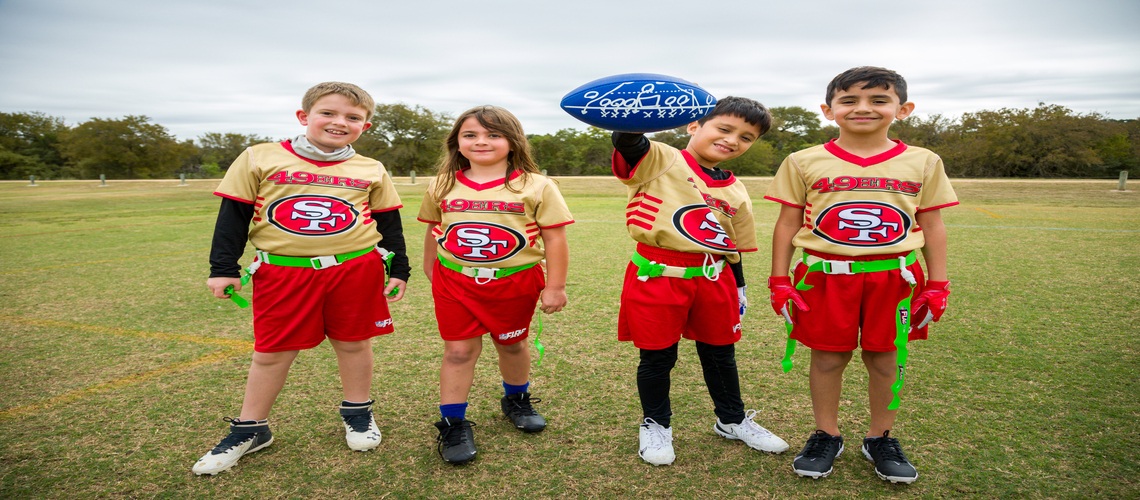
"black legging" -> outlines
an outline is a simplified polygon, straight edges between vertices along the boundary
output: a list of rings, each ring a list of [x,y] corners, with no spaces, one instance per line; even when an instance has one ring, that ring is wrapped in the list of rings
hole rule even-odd
[[[703,343],[698,341],[695,346],[702,365],[705,382],[714,404],[714,412],[723,423],[734,424],[742,422],[744,418],[744,406],[740,391],[734,344],[720,346]],[[670,427],[671,410],[669,394],[670,386],[670,372],[677,361],[678,343],[660,350],[641,349],[637,377],[638,389],[644,416],[652,419],[664,427]]]

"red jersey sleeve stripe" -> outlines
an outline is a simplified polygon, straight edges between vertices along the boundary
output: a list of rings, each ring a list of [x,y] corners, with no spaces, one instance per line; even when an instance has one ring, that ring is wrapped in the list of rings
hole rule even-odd
[[[640,208],[641,208],[657,213],[661,210],[660,209],[651,205],[647,204],[643,202],[639,204]]]
[[[645,223],[635,219],[627,219],[627,225],[634,225],[642,228],[648,230],[652,230],[652,225]]]
[[[636,216],[644,219],[650,221],[655,221],[657,217],[641,212],[637,211],[627,212],[627,218]]]
[[[659,199],[645,193],[644,197],[645,199],[650,201],[651,202],[659,204],[663,203],[663,200]]]
[[[576,221],[572,220],[569,221],[549,226],[538,226],[542,229],[548,229],[560,227],[571,224],[575,222]]]
[[[403,208],[403,205],[399,205],[394,207],[379,209],[373,209],[372,212],[386,212]]]
[[[960,203],[956,201],[951,203],[933,207],[929,208],[918,209],[916,213],[920,213],[930,211],[936,210],[952,206],[958,205]]]
[[[232,196],[218,192],[214,192],[215,195],[226,198],[236,201],[248,204],[255,204],[255,202],[250,200],[246,200],[233,196]],[[255,206],[260,206],[259,204]],[[258,198],[261,199],[263,198]]]
[[[442,221],[437,221],[427,220],[420,218],[417,217],[417,220],[426,224],[440,224],[441,222]]]

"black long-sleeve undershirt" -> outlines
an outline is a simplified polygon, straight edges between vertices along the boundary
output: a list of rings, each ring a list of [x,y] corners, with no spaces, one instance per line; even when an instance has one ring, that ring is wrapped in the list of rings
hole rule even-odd
[[[214,233],[210,257],[211,277],[240,277],[241,268],[238,262],[242,255],[248,238],[249,225],[255,212],[253,204],[242,202],[228,198],[222,198]],[[391,277],[407,282],[411,274],[402,227],[402,222],[399,209],[383,212],[373,212],[371,216],[376,225],[376,229],[383,237],[381,246],[395,254],[390,271]]]
[[[612,132],[611,141],[616,150],[622,157],[630,168],[636,166],[650,150],[650,140],[642,133]],[[744,275],[742,265],[742,259],[735,263],[729,263],[738,287],[745,286]],[[718,168],[708,168],[701,166],[702,170],[714,180],[726,180],[730,178],[730,173]]]

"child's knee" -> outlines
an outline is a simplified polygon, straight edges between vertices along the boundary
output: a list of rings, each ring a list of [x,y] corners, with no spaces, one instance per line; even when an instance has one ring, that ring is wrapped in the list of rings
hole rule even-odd
[[[865,365],[870,373],[881,376],[888,377],[894,377],[897,367],[897,353],[893,351],[891,352],[879,352],[863,351],[862,356]]]
[[[499,353],[513,355],[521,354],[527,350],[527,343],[525,341],[516,342],[512,344],[495,344],[496,349]]]
[[[444,357],[444,362],[450,364],[466,364],[475,361],[481,350],[467,343],[453,343],[449,342],[445,347]]]
[[[823,372],[843,371],[852,357],[852,351],[840,352],[812,350],[811,363],[816,370]]]

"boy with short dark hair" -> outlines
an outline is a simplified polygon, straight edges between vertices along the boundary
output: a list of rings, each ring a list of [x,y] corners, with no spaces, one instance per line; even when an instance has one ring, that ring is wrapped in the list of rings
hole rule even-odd
[[[383,164],[356,154],[351,145],[368,128],[375,105],[371,97],[356,85],[327,81],[308,90],[296,115],[306,131],[292,140],[251,146],[235,160],[215,193],[222,198],[211,251],[211,274],[206,283],[216,298],[228,298],[242,287],[239,262],[247,240],[257,249],[257,258],[247,271],[254,279],[253,312],[255,346],[240,416],[230,421],[230,434],[193,466],[193,473],[213,475],[231,468],[245,454],[257,451],[274,442],[266,418],[299,351],[315,347],[328,338],[337,356],[344,394],[340,407],[348,447],[359,452],[377,447],[382,436],[372,415],[369,395],[373,369],[371,337],[393,332],[393,322],[386,302],[401,300],[410,274],[399,212],[401,201]],[[390,264],[388,280],[384,280],[386,259]]]
[[[787,450],[788,444],[753,421],[756,410],[745,411],[740,391],[734,345],[741,337],[741,318],[746,302],[740,252],[757,251],[751,201],[742,183],[717,165],[744,154],[771,126],[771,116],[761,103],[741,97],[728,97],[719,101],[712,112],[686,128],[691,137],[684,151],[648,139],[642,134],[614,132],[613,172],[628,188],[627,229],[638,246],[625,275],[619,315],[619,340],[632,342],[641,350],[636,382],[644,413],[639,428],[639,456],[649,464],[664,465],[674,462],[669,394],[670,372],[677,360],[678,344],[683,337],[694,341],[717,418],[713,432],[730,440],[741,440],[754,449],[776,454]],[[727,261],[732,272],[721,273]]]
[[[934,152],[887,138],[891,122],[909,116],[915,105],[907,100],[905,80],[895,72],[878,67],[857,67],[836,76],[828,86],[822,113],[840,127],[839,139],[794,153],[785,159],[764,198],[783,204],[772,236],[771,307],[791,325],[790,337],[812,349],[809,377],[816,429],[792,466],[801,477],[826,477],[845,446],[837,423],[843,372],[857,346],[869,374],[870,429],[863,440],[862,454],[874,463],[877,475],[886,481],[912,483],[918,474],[890,432],[897,413],[897,390],[901,387],[907,340],[926,339],[928,322],[941,319],[949,293],[946,262],[947,238],[939,209],[959,204],[940,159]],[[803,248],[803,258],[794,268],[794,280],[788,274],[795,247]],[[928,267],[930,280],[926,281],[914,252],[921,248]],[[789,341],[785,363],[789,362],[794,341]]]

